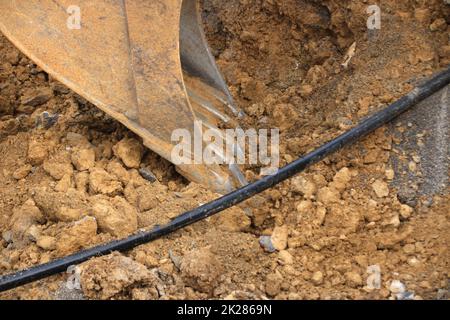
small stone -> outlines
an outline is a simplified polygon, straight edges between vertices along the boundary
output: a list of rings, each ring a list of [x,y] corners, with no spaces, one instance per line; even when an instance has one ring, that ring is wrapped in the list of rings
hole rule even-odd
[[[401,188],[398,190],[397,197],[400,202],[400,203],[405,204],[411,207],[415,207],[417,204],[417,193],[413,188],[409,187],[404,187],[406,188]]]
[[[12,235],[12,231],[8,230],[2,232],[2,236],[3,240],[7,243],[12,243],[13,241]]]
[[[393,180],[395,177],[395,171],[392,169],[388,169],[385,171],[385,175],[388,180]]]
[[[75,174],[75,185],[78,191],[85,192],[87,192],[88,184],[89,186],[89,173],[87,172],[79,172]]]
[[[346,167],[343,168],[337,172],[333,179],[333,181],[330,185],[330,187],[337,189],[335,190],[341,191],[345,190],[352,177],[350,170]]]
[[[274,228],[271,238],[271,242],[272,242],[274,248],[279,251],[286,249],[287,245],[288,235],[288,229],[286,225],[284,225],[280,227],[278,226]]]
[[[345,274],[346,282],[350,287],[355,288],[359,287],[363,285],[363,281],[362,278],[359,273],[355,272],[351,271],[353,272],[348,272]]]
[[[150,254],[149,254],[144,251],[138,251],[135,258],[136,261],[144,265],[148,268],[154,268],[158,266],[159,265],[159,261],[154,257]],[[179,266],[176,267],[179,269]],[[171,253],[168,254],[171,256],[173,256],[169,254]]]
[[[381,198],[387,197],[389,194],[389,189],[388,184],[381,180],[376,180],[372,185],[372,187],[378,197]]]
[[[31,171],[32,170],[32,166],[28,164],[20,167],[13,173],[13,178],[17,180],[20,180],[26,178]]]
[[[414,210],[409,206],[405,204],[402,204],[400,208],[400,215],[403,219],[407,219],[410,218]]]
[[[130,180],[130,174],[125,168],[119,161],[111,161],[106,168],[108,172],[116,177],[125,185],[127,185]]]
[[[324,187],[319,190],[317,194],[317,200],[322,203],[326,205],[334,203],[338,203],[341,197],[340,193],[337,189],[328,187]]]
[[[393,214],[393,215],[384,221],[383,226],[393,226],[394,228],[398,228],[400,226],[401,222],[398,214]]]
[[[95,163],[95,151],[91,148],[86,148],[84,149],[80,149],[76,150],[72,153],[71,158],[73,164],[78,171],[85,171],[90,169],[94,167]]]
[[[316,271],[312,276],[311,281],[312,281],[314,285],[318,286],[322,284],[323,282],[323,273],[320,271]]]
[[[139,168],[144,151],[144,149],[141,143],[135,139],[125,138],[118,143],[113,147],[113,151],[116,156],[123,161],[124,164],[129,168],[134,168],[138,169]]]
[[[152,183],[156,182],[157,180],[156,176],[153,174],[149,168],[143,168],[139,169],[139,172],[144,179]]]
[[[407,244],[403,247],[403,251],[407,254],[414,254],[415,252],[415,245],[413,244]]]
[[[320,226],[324,224],[327,213],[327,209],[323,206],[321,206],[319,205],[315,213],[316,216],[314,220],[312,221],[314,225]]]
[[[283,280],[282,276],[278,273],[272,273],[267,276],[265,286],[265,290],[267,294],[271,297],[275,297],[276,296],[280,293],[281,289],[282,280]]]
[[[43,143],[36,141],[32,140],[29,145],[28,149],[28,153],[27,157],[30,163],[35,166],[38,166],[42,164],[48,155],[48,151],[46,147]]]
[[[312,201],[308,200],[304,200],[306,201],[301,201],[297,206],[297,212],[301,214],[301,215],[305,215],[309,213],[313,210],[313,205]]]
[[[56,249],[56,240],[54,237],[46,236],[41,236],[37,241],[37,246],[45,250],[50,251]]]
[[[301,193],[304,197],[308,199],[312,197],[316,193],[317,189],[317,187],[315,183],[309,179],[306,178],[302,176],[298,176],[293,179],[291,184],[294,191]]]
[[[420,261],[415,257],[410,257],[412,258],[408,258],[407,263],[412,267],[416,267],[420,265]]]
[[[262,248],[267,252],[271,253],[276,252],[276,248],[274,247],[270,236],[261,236],[259,240],[259,242]]]
[[[9,224],[6,228],[11,232],[8,237],[11,240],[6,242],[13,242],[16,248],[20,248],[28,244],[30,239],[27,236],[27,230],[34,225],[45,223],[45,219],[40,209],[36,205],[32,199],[28,199],[22,206],[15,207],[12,211],[12,215],[10,219]]]
[[[287,251],[286,250],[282,250],[281,252],[280,250],[278,257],[278,261],[283,265],[289,265],[293,264],[294,260],[293,256]]]
[[[37,128],[42,129],[48,129],[55,125],[57,122],[59,118],[59,114],[50,114],[49,112],[45,111],[38,116],[35,121],[36,122],[35,124]]]
[[[31,241],[32,241],[36,242],[39,237],[40,237],[41,233],[41,229],[36,225],[32,225],[26,232],[25,234],[27,238]]]
[[[447,23],[445,19],[444,18],[440,18],[433,21],[434,22],[430,25],[430,29],[432,32],[439,31],[445,31],[447,28]]]
[[[398,280],[393,280],[390,285],[389,289],[392,294],[397,294],[404,293],[406,290],[406,288],[404,284]]]
[[[53,92],[52,89],[48,88],[39,88],[37,89],[27,89],[23,94],[21,98],[21,104],[28,106],[35,107],[42,105],[49,101],[53,96]]]
[[[411,161],[408,163],[408,167],[409,171],[413,173],[417,171],[417,164],[415,162]]]
[[[308,84],[305,84],[300,86],[299,91],[300,95],[305,98],[310,96],[312,93],[314,89],[312,86]]]
[[[404,292],[396,295],[397,300],[415,300],[416,298],[414,292]]]

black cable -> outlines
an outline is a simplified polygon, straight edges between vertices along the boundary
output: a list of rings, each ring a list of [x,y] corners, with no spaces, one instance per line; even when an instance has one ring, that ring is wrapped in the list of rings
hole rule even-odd
[[[0,292],[4,291],[66,271],[69,266],[76,265],[86,261],[91,258],[109,254],[115,251],[126,251],[156,239],[211,216],[242,202],[278,184],[299,173],[309,166],[318,162],[327,156],[352,143],[394,119],[417,103],[443,88],[450,83],[450,67],[448,69],[438,74],[393,104],[363,121],[357,126],[305,156],[280,169],[277,174],[265,177],[258,181],[248,185],[222,197],[181,215],[165,226],[157,227],[151,231],[138,233],[127,238],[100,245],[54,261],[12,274],[0,277]]]

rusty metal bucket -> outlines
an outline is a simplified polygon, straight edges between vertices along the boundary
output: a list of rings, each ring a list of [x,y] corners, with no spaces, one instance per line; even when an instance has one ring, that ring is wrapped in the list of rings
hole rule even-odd
[[[228,126],[236,126],[241,113],[235,105],[225,82],[218,69],[207,45],[201,24],[198,0],[38,0],[0,0],[0,31],[25,54],[52,76],[122,123],[141,137],[146,146],[168,160],[174,162],[171,155],[175,144],[171,139],[172,132],[177,129],[185,129],[194,134],[197,119],[202,121],[204,128],[217,128],[224,123]],[[190,180],[200,183],[217,192],[226,193],[246,182],[238,166],[232,164],[228,165],[183,164],[176,168]],[[68,11],[74,4],[78,9],[79,27],[75,28],[68,26]]]

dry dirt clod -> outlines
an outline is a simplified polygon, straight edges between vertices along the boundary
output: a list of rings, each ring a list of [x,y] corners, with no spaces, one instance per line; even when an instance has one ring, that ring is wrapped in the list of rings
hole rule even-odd
[[[274,228],[271,238],[272,243],[274,248],[279,251],[286,249],[287,245],[288,235],[288,227],[285,225],[281,226],[278,226]]]
[[[221,214],[212,218],[211,222],[219,229],[224,231],[233,232],[243,232],[249,229],[251,224],[251,220],[241,208],[237,207],[234,207],[227,210]]]
[[[73,148],[77,147],[82,148],[86,148],[91,146],[91,145],[88,139],[84,136],[78,133],[70,132],[68,132],[66,136],[67,145]]]
[[[14,170],[13,177],[14,179],[19,180],[26,178],[28,176],[32,169],[32,166],[28,164],[27,164],[20,167],[15,171]]]
[[[53,96],[53,92],[50,88],[44,87],[45,88],[31,89],[27,89],[23,94],[21,98],[21,103],[28,106],[35,107],[42,105],[49,101]]]
[[[148,270],[145,266],[129,258],[117,253],[111,255],[93,259],[81,265],[81,285],[84,295],[91,299],[109,299],[122,292],[129,290],[136,285],[154,286],[156,279]],[[150,290],[153,294],[147,298],[157,299],[158,295],[156,290]]]
[[[115,176],[125,185],[127,185],[130,180],[130,174],[123,166],[119,161],[113,161],[109,163],[107,167],[107,171],[111,174]]]
[[[56,221],[62,221],[67,222],[79,220],[83,216],[88,215],[90,211],[88,204],[87,199],[85,194],[74,189],[68,189],[67,192],[56,192],[46,188],[35,188],[33,198],[37,205],[48,219]]]
[[[194,289],[204,293],[211,294],[219,282],[219,277],[223,271],[222,265],[217,258],[216,255],[211,252],[209,248],[203,248],[201,249],[193,250],[184,255],[181,262],[180,267],[181,274],[185,284],[193,288]]]
[[[339,191],[341,191],[341,192],[345,190],[349,182],[351,181],[352,175],[350,171],[346,166],[336,173],[336,174],[333,179],[333,183],[330,183],[330,187],[334,188]]]
[[[134,139],[130,138],[125,138],[113,147],[114,154],[120,159],[122,160],[125,165],[129,168],[134,168],[138,169],[140,165],[144,150],[142,144],[138,141]]]
[[[68,226],[60,231],[56,238],[57,238],[56,249],[59,255],[67,255],[75,252],[81,249],[83,249],[93,244],[96,238],[97,234],[97,222],[95,218],[91,217],[86,217],[78,221],[72,223]]]
[[[45,143],[34,140],[33,140],[29,142],[28,153],[28,160],[32,166],[38,166],[42,164],[47,157],[48,155],[48,150],[45,144]]]
[[[294,262],[294,258],[288,251],[284,250],[283,250],[281,251],[280,251],[278,256],[279,260],[279,262],[283,265],[292,265]]]
[[[14,110],[14,108],[10,101],[5,98],[0,96],[0,116],[5,115],[9,115],[13,114]]]
[[[66,175],[72,175],[73,173],[73,168],[70,162],[60,162],[53,160],[46,160],[44,163],[43,167],[46,172],[53,178],[56,180],[60,180]]]
[[[110,196],[114,196],[119,194],[123,192],[123,187],[121,182],[117,180],[117,178],[109,173],[103,169],[99,168],[93,168],[90,173],[89,180],[89,187],[91,192],[95,194],[101,194]]]
[[[302,194],[303,194],[306,199],[310,199],[313,195],[314,196],[317,191],[317,187],[315,183],[310,179],[307,178],[303,176],[298,176],[293,179],[291,183],[293,190]]]
[[[377,197],[382,198],[387,197],[389,194],[389,189],[388,184],[381,180],[376,180],[372,185],[372,187],[375,192],[377,196]]]
[[[326,205],[332,204],[334,203],[338,203],[341,197],[341,196],[338,190],[332,187],[324,187],[319,190],[317,194],[317,200],[322,203]]]
[[[71,158],[73,164],[78,171],[85,171],[90,169],[94,167],[95,163],[95,151],[91,148],[85,148],[81,149],[78,149],[73,152]]]
[[[439,31],[443,31],[447,29],[447,23],[445,19],[441,18],[434,20],[433,22],[430,26],[430,30],[434,32]]]
[[[38,238],[36,243],[38,247],[39,247],[44,250],[50,251],[56,249],[56,240],[54,237],[46,236],[42,236]]]
[[[281,285],[283,280],[282,276],[278,273],[272,273],[267,276],[265,286],[265,290],[268,295],[268,296],[273,297],[277,296],[280,293],[281,289]]]
[[[346,282],[349,286],[355,288],[359,287],[363,285],[363,280],[360,274],[356,272],[352,271],[353,272],[348,272],[345,274]]]
[[[113,199],[102,196],[95,196],[90,199],[92,206],[92,213],[97,220],[100,231],[107,232],[116,237],[124,237],[133,233],[137,230],[138,226],[137,218],[138,216],[136,209],[132,206],[123,198],[117,196]]]
[[[400,208],[400,216],[404,219],[409,219],[414,211],[414,209],[409,206],[405,204],[402,204]]]
[[[24,245],[28,244],[29,240],[26,236],[28,231],[33,225],[37,224],[41,224],[45,222],[45,219],[42,213],[39,209],[35,204],[33,200],[29,199],[21,206],[13,210],[13,214],[10,221],[8,229],[10,233],[9,242],[13,242],[17,248],[23,247]]]
[[[323,273],[320,271],[316,271],[312,276],[311,280],[314,285],[318,286],[322,284],[323,282]]]

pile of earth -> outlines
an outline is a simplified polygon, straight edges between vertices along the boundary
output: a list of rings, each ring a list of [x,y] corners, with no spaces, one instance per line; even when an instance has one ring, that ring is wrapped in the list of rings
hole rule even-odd
[[[448,290],[448,234],[450,205],[447,182],[441,194],[423,197],[417,192],[405,192],[394,183],[402,176],[420,177],[422,165],[418,154],[406,152],[399,147],[414,127],[400,119],[393,126],[394,135],[388,128],[383,128],[352,147],[345,149],[293,179],[259,196],[249,204],[234,208],[164,238],[127,252],[94,259],[68,272],[1,294],[1,299],[209,299],[271,298],[278,299],[315,299],[446,298]],[[367,31],[367,4],[361,1],[251,0],[212,0],[203,2],[205,28],[213,51],[237,102],[248,114],[245,127],[280,128],[282,166],[341,133],[365,117],[399,98],[422,80],[450,63],[448,6],[442,1],[381,1],[382,27],[377,31]],[[0,274],[6,274],[41,263],[169,221],[182,212],[214,199],[217,195],[182,178],[171,164],[144,148],[140,140],[125,128],[53,79],[20,53],[5,38],[0,37],[0,260]],[[252,181],[258,178],[258,167],[249,167],[245,175]],[[395,170],[393,159],[406,165],[407,171]],[[426,127],[424,132],[413,136],[419,143],[427,137]],[[410,189],[419,190],[413,178]]]

